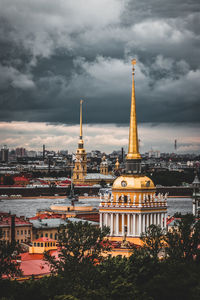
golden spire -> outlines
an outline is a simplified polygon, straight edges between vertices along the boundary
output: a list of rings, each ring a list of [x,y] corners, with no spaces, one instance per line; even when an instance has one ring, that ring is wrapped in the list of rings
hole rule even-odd
[[[136,64],[136,60],[134,58],[132,61],[133,68],[132,69],[132,89],[131,106],[130,119],[129,138],[129,146],[128,153],[126,157],[127,160],[132,159],[141,159],[141,158],[138,147],[138,135],[137,130],[136,111],[135,96],[134,77],[134,65]]]
[[[83,100],[80,100],[80,138],[82,141],[82,106]]]
[[[78,148],[81,149],[83,148],[83,144],[84,144],[83,140],[82,125],[82,106],[83,100],[80,100],[80,137],[78,145]]]

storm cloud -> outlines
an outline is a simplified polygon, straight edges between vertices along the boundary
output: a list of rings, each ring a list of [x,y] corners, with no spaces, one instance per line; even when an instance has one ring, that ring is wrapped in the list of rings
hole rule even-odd
[[[137,61],[135,76],[136,88],[137,116],[138,122],[143,123],[155,122],[162,123],[198,123],[200,110],[200,5],[198,0],[167,0],[136,0],[132,1],[120,0],[74,0],[36,0],[32,1],[22,0],[0,0],[0,103],[1,107],[0,116],[0,121],[14,121],[47,122],[69,124],[76,124],[79,119],[79,100],[84,98],[84,122],[90,124],[100,124],[111,123],[128,125],[129,119],[131,84],[131,59],[136,57]]]

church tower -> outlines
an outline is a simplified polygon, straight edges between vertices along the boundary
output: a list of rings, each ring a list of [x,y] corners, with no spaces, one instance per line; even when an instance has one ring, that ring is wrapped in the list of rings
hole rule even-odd
[[[134,81],[134,67],[136,63],[136,60],[132,60],[132,91],[130,116],[129,141],[128,153],[126,157],[126,173],[116,179],[113,184],[111,195],[107,194],[101,199],[100,207],[99,211],[100,215],[100,226],[110,226],[110,240],[121,241],[126,237],[128,241],[138,244],[142,244],[139,238],[142,232],[144,232],[147,227],[152,224],[159,225],[163,228],[166,227],[166,215],[167,211],[166,200],[166,196],[160,195],[156,196],[156,189],[154,184],[151,179],[141,173],[141,157],[138,146],[138,139],[136,115],[135,88]]]
[[[108,163],[105,156],[103,156],[100,166],[100,174],[107,175],[108,175]]]
[[[85,177],[87,174],[87,156],[86,152],[84,148],[83,136],[82,127],[82,106],[83,100],[80,100],[80,137],[77,150],[76,151],[76,156],[75,165],[73,171],[73,183],[76,184],[82,184],[84,181]]]

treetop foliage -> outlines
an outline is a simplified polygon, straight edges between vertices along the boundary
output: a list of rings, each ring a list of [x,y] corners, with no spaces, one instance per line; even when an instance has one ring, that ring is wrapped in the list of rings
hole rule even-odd
[[[177,220],[174,227],[171,231],[167,233],[155,225],[151,225],[141,237],[144,243],[144,247],[134,249],[131,258],[104,256],[104,251],[109,250],[109,244],[106,237],[109,231],[107,228],[100,229],[87,223],[69,223],[66,228],[61,228],[59,234],[59,246],[60,252],[58,261],[48,255],[48,253],[45,254],[46,259],[52,266],[52,275],[36,281],[32,280],[21,283],[5,280],[7,281],[0,280],[0,289],[2,297],[0,300],[28,300],[42,299],[45,300],[110,300],[127,300],[131,299],[142,300],[169,300],[167,299],[195,300],[200,299],[200,271],[199,250],[200,240],[199,221],[195,220],[191,215],[186,215]],[[162,259],[160,259],[162,249]]]

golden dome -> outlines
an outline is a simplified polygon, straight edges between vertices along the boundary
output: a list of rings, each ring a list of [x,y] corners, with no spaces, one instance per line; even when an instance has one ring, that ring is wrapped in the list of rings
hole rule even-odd
[[[115,180],[113,184],[112,190],[125,190],[144,189],[155,189],[155,186],[153,182],[149,177],[140,175],[124,175],[124,176],[122,175]]]

